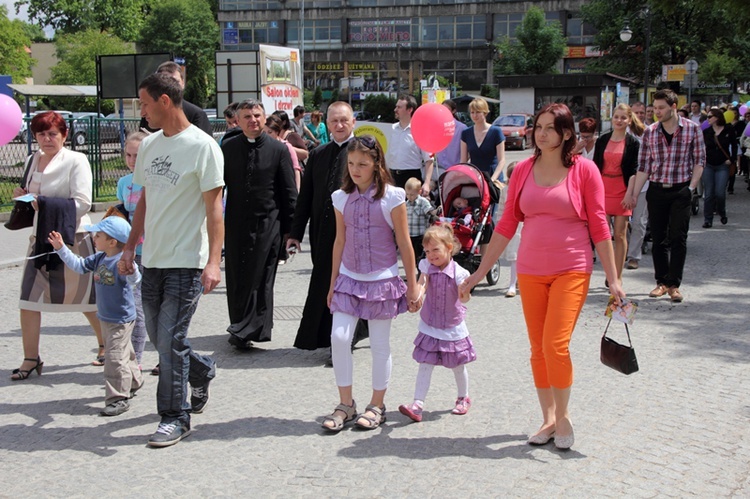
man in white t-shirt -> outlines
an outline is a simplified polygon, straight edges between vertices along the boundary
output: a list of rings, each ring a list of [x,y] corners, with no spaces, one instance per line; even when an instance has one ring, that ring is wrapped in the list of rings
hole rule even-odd
[[[157,408],[162,421],[148,442],[151,447],[165,447],[175,444],[190,433],[190,413],[201,413],[208,402],[208,385],[215,375],[215,362],[209,357],[194,352],[187,340],[188,327],[200,296],[213,290],[221,280],[220,266],[224,229],[222,217],[223,157],[216,141],[187,120],[182,108],[182,90],[178,81],[170,76],[158,73],[146,77],[139,87],[141,114],[152,128],[162,129],[142,140],[134,172],[134,182],[143,185],[143,193],[136,207],[130,236],[117,267],[122,274],[132,273],[135,247],[144,233],[142,296],[147,331],[159,354],[160,370],[157,392]],[[190,402],[186,399],[188,381],[192,388]]]
[[[428,154],[420,149],[414,141],[411,129],[411,118],[417,107],[416,99],[410,95],[401,95],[398,99],[394,112],[398,121],[392,125],[392,130],[386,154],[386,165],[389,169],[395,185],[403,189],[408,178],[418,178],[423,185],[421,193],[424,197],[429,195],[429,180],[432,176],[433,166],[433,161]],[[424,177],[422,170],[424,165]],[[428,179],[427,183],[422,181]]]

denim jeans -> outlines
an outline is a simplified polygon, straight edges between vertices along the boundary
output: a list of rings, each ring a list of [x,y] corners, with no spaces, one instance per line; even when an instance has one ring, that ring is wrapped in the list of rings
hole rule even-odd
[[[663,189],[651,183],[646,194],[648,206],[648,215],[653,244],[652,251],[656,283],[671,287],[680,287],[682,279],[687,250],[687,241],[691,211],[691,201],[692,195],[687,185]]]
[[[718,213],[720,217],[726,216],[726,197],[727,185],[729,177],[729,165],[724,164],[716,165],[706,164],[703,171],[702,178],[704,186],[704,221],[712,223],[714,212]]]
[[[187,398],[188,393],[187,389],[188,381],[192,386],[203,384],[215,377],[215,362],[209,357],[198,354],[193,351],[187,339],[188,328],[202,291],[200,269],[163,269],[143,268],[142,299],[147,329],[150,340],[155,346],[159,354],[160,373],[157,390],[157,409],[164,422],[178,420],[189,425],[191,406]]]

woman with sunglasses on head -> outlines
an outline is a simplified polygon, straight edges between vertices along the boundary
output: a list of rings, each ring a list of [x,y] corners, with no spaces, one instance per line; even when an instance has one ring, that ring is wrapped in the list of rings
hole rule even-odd
[[[573,377],[573,368],[568,348],[574,327],[587,296],[593,264],[590,242],[594,242],[610,285],[609,289],[618,306],[625,295],[617,278],[609,229],[604,208],[604,189],[601,176],[593,162],[573,153],[576,141],[573,117],[567,106],[556,103],[544,107],[535,117],[533,140],[535,151],[532,157],[517,164],[509,187],[505,211],[493,234],[486,253],[478,269],[460,285],[463,292],[476,286],[507,246],[520,222],[524,223],[517,263],[520,294],[531,347],[531,367],[543,418],[542,426],[527,440],[530,445],[543,445],[553,439],[557,449],[569,449],[574,443],[573,427],[568,409]]]
[[[331,338],[333,368],[341,402],[332,413],[323,420],[323,429],[339,432],[347,422],[355,420],[356,425],[364,429],[375,429],[386,420],[384,398],[389,382],[392,364],[389,339],[392,319],[408,310],[416,311],[418,298],[415,258],[408,229],[404,190],[391,185],[391,178],[381,147],[371,135],[350,139],[347,148],[347,167],[343,175],[342,187],[331,195],[336,219],[336,237],[333,249],[331,281],[327,301],[333,316]],[[353,360],[351,344],[358,319],[368,320],[372,360],[372,397],[364,412],[358,415],[353,396]],[[407,278],[406,286],[399,275],[397,249],[400,253]]]

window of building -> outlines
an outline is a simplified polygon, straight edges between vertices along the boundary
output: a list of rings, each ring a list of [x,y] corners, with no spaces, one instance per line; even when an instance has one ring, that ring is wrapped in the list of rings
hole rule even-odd
[[[516,30],[523,20],[524,15],[520,13],[515,13],[511,14],[494,14],[494,32],[495,40],[503,39],[507,37],[511,39],[515,39]]]
[[[305,20],[304,27],[304,50],[315,50],[338,49],[342,48],[341,31],[341,21],[337,19],[320,19],[316,20]],[[286,23],[287,42],[292,46],[299,46],[300,40],[299,36],[300,26],[300,20],[293,20]]]
[[[588,45],[594,43],[594,36],[596,32],[593,26],[584,22],[580,13],[571,13],[571,17],[567,20],[566,35],[569,45]]]
[[[416,46],[420,48],[453,48],[485,45],[486,23],[486,17],[482,15],[475,16],[449,16],[412,18],[412,37]]]
[[[258,44],[279,43],[280,39],[280,29],[278,21],[242,21],[236,22],[221,23],[224,30],[237,30],[237,43],[227,44],[222,45],[222,50],[257,50]]]

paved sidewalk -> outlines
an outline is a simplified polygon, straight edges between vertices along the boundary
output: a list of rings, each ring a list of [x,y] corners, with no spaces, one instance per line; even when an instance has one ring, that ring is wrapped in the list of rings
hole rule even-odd
[[[219,368],[206,412],[193,417],[194,434],[173,448],[149,449],[145,442],[160,420],[155,413],[156,378],[150,376],[124,416],[99,418],[104,393],[101,368],[91,366],[97,344],[82,314],[48,314],[43,317],[41,356],[45,362],[44,374],[22,382],[10,382],[9,373],[22,361],[21,337],[16,303],[22,268],[0,267],[0,299],[7,305],[0,310],[0,451],[0,496],[83,497],[221,497],[240,496],[277,497],[491,497],[601,496],[630,497],[750,497],[750,408],[747,384],[750,362],[748,319],[750,268],[747,259],[750,195],[738,179],[737,195],[729,197],[729,224],[701,230],[702,216],[692,217],[682,305],[646,297],[653,285],[650,255],[646,255],[639,270],[625,270],[625,290],[641,304],[632,333],[641,371],[627,377],[600,365],[598,352],[607,296],[600,268],[593,273],[591,291],[571,344],[576,377],[570,404],[577,440],[571,452],[558,452],[552,444],[536,449],[525,444],[526,437],[542,422],[532,382],[520,298],[503,298],[509,270],[504,266],[498,287],[478,286],[466,316],[479,357],[469,368],[473,406],[466,416],[450,415],[456,393],[452,372],[436,368],[423,423],[413,423],[396,410],[399,404],[411,401],[417,367],[410,357],[418,316],[403,315],[393,323],[392,340],[394,363],[392,384],[386,399],[388,422],[372,433],[347,429],[337,435],[324,435],[319,422],[338,403],[332,371],[322,367],[327,353],[295,350],[292,345],[307,290],[311,262],[306,251],[278,270],[274,339],[249,353],[237,353],[227,344],[227,316],[224,285],[201,299],[190,333],[193,347],[216,358]],[[369,350],[366,343],[355,351],[355,398],[363,408],[369,393]],[[0,263],[21,257],[23,236],[0,228]],[[157,357],[149,344],[143,370],[152,368]]]

